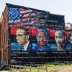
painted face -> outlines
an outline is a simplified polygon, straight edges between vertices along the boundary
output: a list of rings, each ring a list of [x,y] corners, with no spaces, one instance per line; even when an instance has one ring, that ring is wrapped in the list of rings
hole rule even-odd
[[[25,30],[21,29],[18,29],[16,32],[16,39],[18,44],[25,44],[27,40],[25,33]]]
[[[57,44],[62,44],[64,42],[65,38],[62,34],[63,33],[59,33],[58,30],[55,34],[55,40]]]
[[[70,42],[72,45],[72,36],[70,36]]]
[[[44,47],[47,42],[47,38],[44,32],[40,32],[39,31],[37,40],[40,47]]]

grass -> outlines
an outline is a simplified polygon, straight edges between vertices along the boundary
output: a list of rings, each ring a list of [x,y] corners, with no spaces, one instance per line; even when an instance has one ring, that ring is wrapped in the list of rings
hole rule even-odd
[[[72,72],[72,64],[56,64],[56,65],[55,64],[44,64],[40,66],[37,66],[37,67],[26,66],[22,69],[22,68],[16,69],[16,68],[11,68],[9,71],[6,72],[67,72],[67,69],[68,69],[68,72]],[[1,71],[1,72],[4,72],[4,71]],[[64,71],[63,70],[64,70]],[[66,70],[66,71],[65,71]]]

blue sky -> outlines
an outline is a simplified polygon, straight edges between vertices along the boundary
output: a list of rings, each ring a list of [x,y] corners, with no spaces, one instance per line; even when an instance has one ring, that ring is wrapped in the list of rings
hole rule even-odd
[[[51,12],[50,13],[64,15],[65,17],[65,22],[71,22],[72,24],[72,0],[0,0],[0,17],[1,15],[4,10],[6,3],[11,3],[12,4],[24,6],[33,8],[43,10]]]

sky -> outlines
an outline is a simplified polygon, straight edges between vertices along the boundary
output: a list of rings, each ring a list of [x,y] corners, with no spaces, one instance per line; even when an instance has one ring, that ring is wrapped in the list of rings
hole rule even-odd
[[[3,12],[6,5],[6,3],[8,3],[22,6],[33,8],[41,10],[48,11],[53,14],[55,14],[64,15],[65,17],[65,23],[69,22],[72,23],[72,0],[0,0],[0,17],[2,15],[2,11]]]

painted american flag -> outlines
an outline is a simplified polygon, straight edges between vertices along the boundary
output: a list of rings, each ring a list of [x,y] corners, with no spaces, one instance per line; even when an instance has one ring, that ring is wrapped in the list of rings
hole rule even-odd
[[[35,20],[35,18],[36,14],[32,11],[34,10],[29,9],[19,8],[9,8],[8,11],[8,15],[9,21],[7,22],[11,25],[22,26],[31,26],[29,25],[34,24]]]
[[[8,23],[11,24],[22,24],[20,17],[20,12],[19,14],[18,8],[9,8],[8,11],[8,21],[9,19]]]
[[[33,24],[34,20],[35,22],[35,18],[36,14],[32,11],[34,10],[29,9],[25,9],[21,8],[19,9],[21,20],[25,25],[28,25]]]

